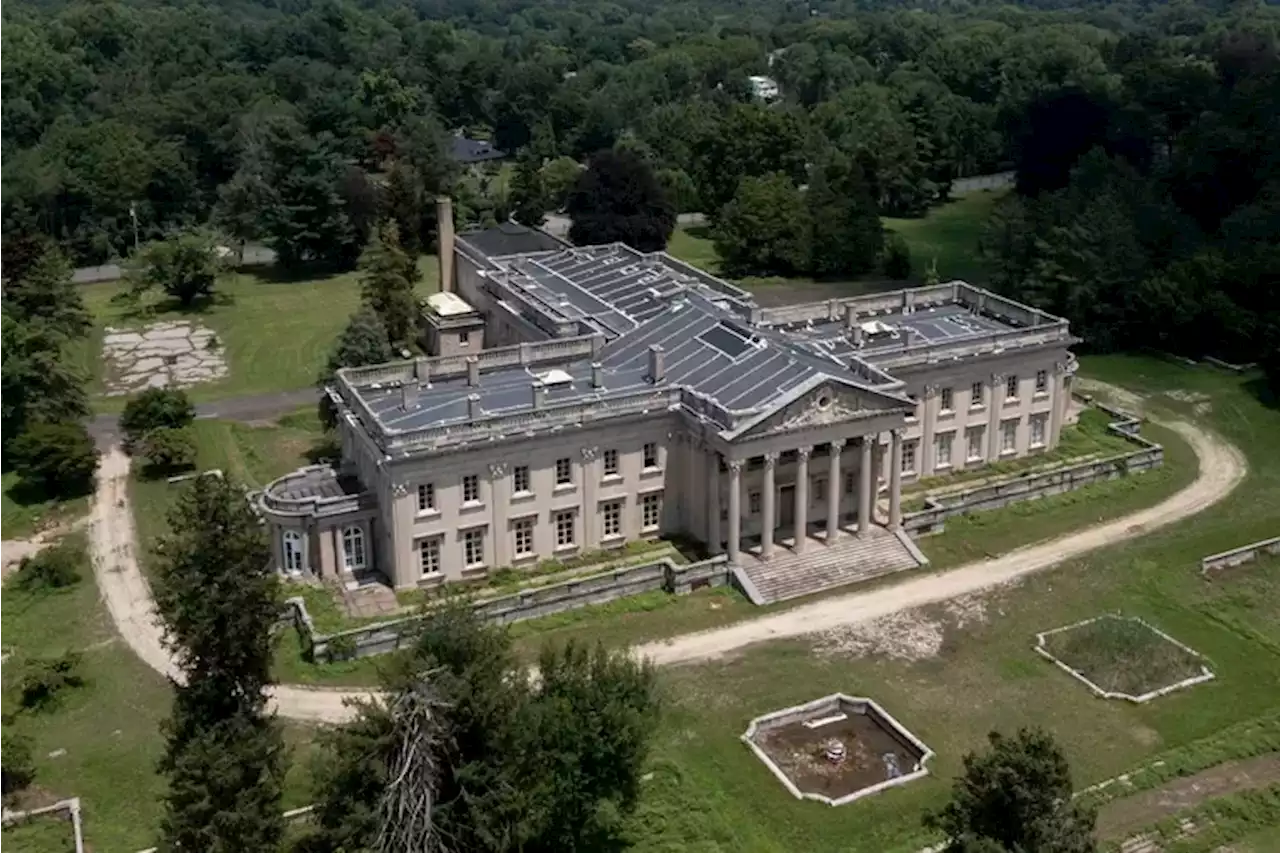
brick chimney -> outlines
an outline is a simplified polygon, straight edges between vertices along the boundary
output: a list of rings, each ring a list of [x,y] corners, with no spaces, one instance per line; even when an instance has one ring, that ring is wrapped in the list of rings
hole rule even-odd
[[[436,198],[438,237],[439,269],[440,280],[438,289],[442,292],[454,292],[454,263],[455,241],[452,199],[447,196],[441,196]]]
[[[418,383],[414,380],[409,380],[404,382],[401,386],[401,408],[407,412],[417,407],[418,395]]]
[[[535,381],[531,383],[532,399],[532,406],[535,410],[543,407],[545,400],[545,387],[543,383],[539,381]]]
[[[482,414],[480,403],[480,395],[476,394],[470,394],[467,399],[468,403],[468,418],[473,421],[478,419]]]
[[[656,385],[662,383],[665,379],[665,365],[664,352],[661,346],[657,345],[651,345],[648,350],[649,354],[649,377],[651,382]]]
[[[593,388],[601,388],[603,385],[603,365],[599,362],[593,362],[591,366],[592,370],[591,384]]]
[[[471,387],[478,387],[480,383],[480,372],[478,360],[477,356],[469,356],[466,361],[467,371],[467,384]]]

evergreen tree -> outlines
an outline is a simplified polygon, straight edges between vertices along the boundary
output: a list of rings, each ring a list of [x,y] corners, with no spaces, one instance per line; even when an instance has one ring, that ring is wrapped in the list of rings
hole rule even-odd
[[[4,281],[3,300],[5,313],[12,319],[23,323],[42,322],[51,330],[71,339],[79,337],[89,329],[91,322],[79,289],[72,281],[72,270],[64,254],[55,247],[46,244],[39,247],[29,263],[14,265],[13,276]],[[10,273],[10,265],[6,263],[6,273]]]
[[[161,850],[276,850],[284,829],[280,801],[284,751],[277,722],[266,711],[271,659],[270,631],[278,615],[278,580],[270,564],[271,553],[261,526],[238,484],[220,477],[202,476],[190,481],[168,513],[169,532],[156,543],[159,566],[155,585],[156,603],[182,678],[174,683],[175,698],[171,718],[165,723],[166,749],[160,767],[169,780],[162,831]]]
[[[377,313],[367,304],[353,315],[335,343],[325,367],[319,378],[319,383],[323,385],[329,382],[338,369],[386,363],[394,358],[385,326]]]
[[[873,268],[884,248],[883,228],[861,170],[854,162],[834,154],[823,164],[811,170],[809,185],[805,195],[812,227],[810,272],[817,276],[855,276]]]
[[[14,468],[27,484],[40,486],[47,495],[70,497],[88,494],[92,491],[98,458],[95,445],[82,420],[50,423],[36,423],[28,426],[12,440],[8,455]]]
[[[1050,735],[1038,729],[1022,729],[1011,739],[994,732],[989,735],[990,751],[982,755],[971,753],[964,758],[964,773],[954,781],[951,803],[926,818],[926,826],[946,834],[946,853],[984,853],[992,851],[1051,853],[1092,853],[1096,848],[1093,836],[1096,814],[1072,802],[1073,790],[1067,761]]]
[[[388,338],[394,345],[411,344],[416,335],[417,327],[418,304],[414,289],[416,278],[416,268],[414,262],[401,247],[398,228],[395,222],[389,220],[377,225],[359,262],[362,299],[378,315],[386,329]]]
[[[282,266],[293,267],[308,263],[342,264],[360,244],[347,211],[347,203],[340,191],[346,170],[344,161],[327,134],[313,135],[292,120],[281,120],[272,125],[267,135],[267,175],[271,204],[263,211],[262,230]]]
[[[731,275],[787,275],[807,271],[812,253],[809,244],[813,231],[804,195],[784,173],[774,173],[763,177],[745,177],[740,182],[733,198],[720,212],[713,230],[713,240],[722,260],[723,270]]]
[[[3,359],[0,366],[0,429],[6,450],[31,424],[43,422],[70,422],[89,417],[90,408],[82,377],[64,356],[65,337],[43,322],[24,323],[14,319],[6,312],[0,319]]]
[[[633,152],[605,150],[595,155],[569,195],[566,209],[573,221],[569,239],[580,245],[622,242],[640,251],[657,251],[665,248],[676,222],[675,210],[649,164]]]
[[[510,200],[513,216],[517,222],[532,228],[541,227],[547,213],[552,206],[549,194],[546,189],[541,170],[541,164],[530,151],[525,151],[519,156],[511,188]]]

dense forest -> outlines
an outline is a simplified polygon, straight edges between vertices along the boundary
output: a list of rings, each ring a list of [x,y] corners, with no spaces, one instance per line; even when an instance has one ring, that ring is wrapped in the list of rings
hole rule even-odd
[[[235,240],[266,242],[289,264],[352,265],[381,218],[395,219],[407,250],[431,248],[434,194],[453,193],[463,222],[534,218],[567,205],[582,163],[602,149],[624,149],[650,166],[672,210],[708,213],[728,272],[851,276],[881,263],[887,252],[877,217],[919,215],[944,198],[952,178],[1015,167],[1018,189],[1002,202],[985,241],[995,287],[1067,316],[1094,349],[1142,346],[1275,364],[1280,315],[1280,72],[1276,50],[1280,13],[1266,4],[1214,2],[955,2],[698,0],[693,2],[474,0],[228,2],[58,1],[4,5],[3,159],[5,260],[34,237],[52,237],[76,263],[99,262],[181,229],[212,225]],[[480,181],[448,155],[454,133],[490,140],[516,161],[512,181]],[[781,89],[774,102],[753,93],[749,75],[770,75]]]

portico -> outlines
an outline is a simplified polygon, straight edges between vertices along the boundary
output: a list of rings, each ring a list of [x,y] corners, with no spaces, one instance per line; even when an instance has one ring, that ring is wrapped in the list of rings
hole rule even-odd
[[[826,440],[775,449],[780,437],[770,438],[763,449],[752,443],[713,452],[716,460],[710,467],[715,478],[708,493],[711,500],[706,541],[721,544],[731,563],[738,564],[745,552],[767,562],[782,549],[801,556],[812,547],[829,547],[846,535],[867,539],[875,522],[874,509],[881,482],[888,482],[890,510],[886,525],[891,532],[901,528],[902,429],[878,430],[851,437],[835,436]],[[722,499],[726,510],[719,511]]]

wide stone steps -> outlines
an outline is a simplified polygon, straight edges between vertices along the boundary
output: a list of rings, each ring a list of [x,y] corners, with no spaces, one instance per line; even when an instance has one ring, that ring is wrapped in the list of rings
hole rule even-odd
[[[872,579],[896,572],[919,567],[921,563],[907,546],[892,533],[880,527],[873,527],[865,539],[847,532],[831,547],[818,540],[810,540],[804,554],[798,554],[779,548],[767,562],[745,554],[739,563],[764,603],[774,603]]]

